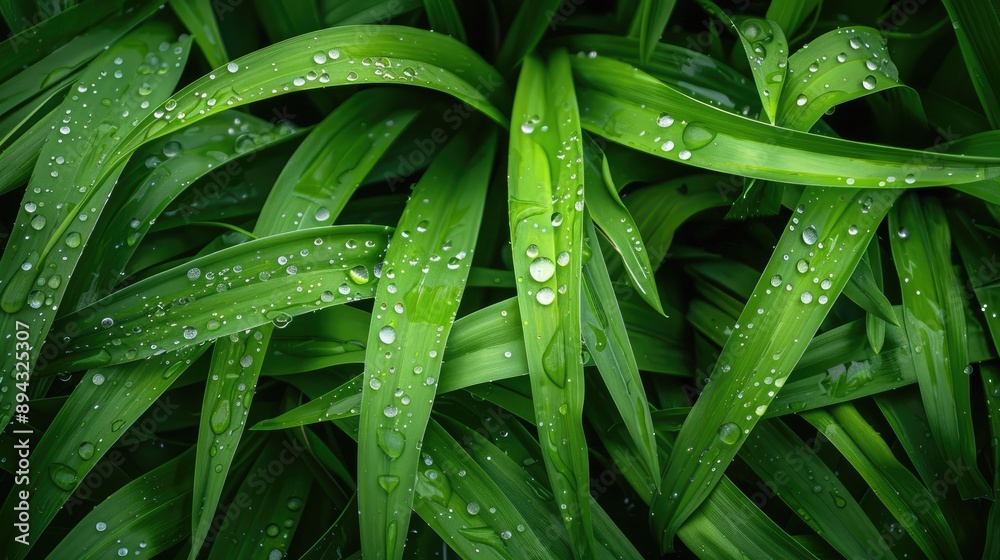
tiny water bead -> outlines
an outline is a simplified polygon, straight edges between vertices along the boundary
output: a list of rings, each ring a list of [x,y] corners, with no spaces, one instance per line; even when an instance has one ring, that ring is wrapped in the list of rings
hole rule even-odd
[[[904,239],[908,238],[909,234],[908,228],[904,227],[900,227],[897,231],[897,235],[900,239]]]
[[[876,86],[877,82],[876,77],[870,75],[862,80],[862,86],[867,90],[874,90]]]
[[[772,276],[770,280],[770,284],[774,287],[779,287],[782,282],[782,276],[777,274]]]
[[[666,113],[661,113],[658,117],[656,122],[658,126],[665,128],[670,127],[674,122],[674,118]]]
[[[807,304],[811,303],[813,299],[813,295],[810,291],[806,291],[801,294],[800,299],[802,303]]]

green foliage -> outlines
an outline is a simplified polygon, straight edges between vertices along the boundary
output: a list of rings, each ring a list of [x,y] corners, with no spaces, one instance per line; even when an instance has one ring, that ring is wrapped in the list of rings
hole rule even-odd
[[[709,0],[524,1],[404,0],[206,1],[0,0],[6,42],[0,43],[0,475],[0,547],[8,558],[365,558],[389,560],[408,558],[995,558],[1000,547],[1000,318],[998,101],[997,8],[994,2],[713,2]]]

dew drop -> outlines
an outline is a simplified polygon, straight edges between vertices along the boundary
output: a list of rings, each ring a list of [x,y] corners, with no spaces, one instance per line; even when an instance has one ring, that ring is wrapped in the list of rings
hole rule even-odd
[[[718,430],[717,435],[722,442],[728,445],[734,444],[739,440],[740,434],[740,428],[734,423],[728,422],[721,425]]]
[[[390,344],[394,342],[396,337],[395,331],[393,327],[388,325],[382,327],[379,331],[378,335],[380,340],[385,344]]]
[[[812,245],[816,243],[818,239],[818,235],[815,226],[808,226],[803,230],[802,234],[802,238],[804,242],[808,245]]]
[[[554,301],[555,297],[555,292],[550,288],[546,287],[539,290],[536,295],[536,299],[540,304],[545,305],[550,305]]]
[[[538,257],[531,262],[529,266],[529,273],[534,280],[538,282],[544,282],[550,279],[555,274],[555,265],[550,259],[543,257]]]

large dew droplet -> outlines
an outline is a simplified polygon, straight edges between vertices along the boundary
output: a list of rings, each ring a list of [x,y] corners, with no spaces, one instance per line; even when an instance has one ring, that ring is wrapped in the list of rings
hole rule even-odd
[[[388,325],[380,328],[378,335],[380,340],[385,344],[390,344],[394,342],[396,337],[395,331],[393,327]]]
[[[728,422],[721,425],[718,430],[717,435],[722,442],[728,445],[734,444],[739,440],[740,434],[740,430],[739,426],[732,422]]]
[[[716,138],[716,133],[701,123],[697,122],[691,122],[685,128],[682,134],[682,141],[689,150],[697,150],[711,143]]]
[[[529,264],[529,272],[532,278],[538,282],[544,282],[550,279],[555,274],[555,265],[550,259],[543,257],[538,257]]]
[[[550,305],[555,299],[555,292],[550,288],[546,287],[539,290],[536,295],[536,299],[540,304],[545,305]]]
[[[808,226],[803,230],[802,234],[802,238],[804,242],[808,245],[812,245],[816,243],[818,239],[818,234],[814,226]]]

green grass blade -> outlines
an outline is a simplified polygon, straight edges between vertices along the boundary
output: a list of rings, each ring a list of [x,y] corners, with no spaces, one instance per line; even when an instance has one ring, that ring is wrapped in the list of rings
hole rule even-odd
[[[798,435],[779,419],[760,423],[753,433],[750,444],[743,446],[740,455],[754,470],[796,514],[846,558],[864,558],[869,556],[883,540],[878,530],[838,476]]]
[[[385,90],[371,90],[354,95],[316,127],[287,163],[272,190],[256,223],[255,234],[262,236],[316,227],[329,223],[339,215],[346,201],[377,160],[411,122],[416,112],[399,106],[400,92]],[[248,416],[253,393],[274,328],[269,324],[217,342],[202,408],[202,416],[211,420],[201,423],[195,492],[197,506],[193,515],[193,536],[192,558],[196,555],[211,527],[214,512]],[[336,184],[330,187],[325,180],[328,176],[337,178]],[[344,243],[349,248],[356,240]]]
[[[69,325],[75,325],[81,334],[72,337],[66,348],[69,353],[60,364],[50,364],[49,373],[73,367],[75,360],[85,357],[91,362],[113,364],[142,359],[165,350],[195,345],[268,323],[283,326],[295,316],[333,305],[370,297],[373,293],[372,270],[381,259],[387,240],[387,228],[379,226],[333,226],[270,236],[201,257],[132,285],[62,318],[55,328],[61,333]]]
[[[727,478],[723,478],[712,494],[712,499],[707,501],[678,531],[678,535],[689,549],[699,552],[702,558],[739,558],[764,559],[776,558],[791,559],[812,559],[817,558],[807,550],[759,509],[738,487]]]
[[[106,455],[114,455],[123,461],[122,451],[112,451],[112,447],[144,412],[151,407],[191,363],[204,352],[204,348],[195,348],[169,355],[119,366],[92,370],[86,373],[43,436],[33,444],[31,460],[36,470],[29,489],[31,500],[31,531],[37,535],[42,533],[63,505],[83,482],[94,467]],[[0,513],[4,521],[0,536],[13,542],[14,506],[17,502],[17,493],[11,493]],[[9,551],[11,559],[25,558],[30,548],[19,546]],[[167,412],[172,412],[169,401],[165,399],[160,406]]]
[[[181,21],[194,37],[196,43],[204,54],[206,59],[211,67],[219,67],[223,65],[229,60],[214,11],[212,2],[208,0],[171,0],[170,5]]]
[[[818,8],[821,3],[820,0],[774,0],[769,4],[765,18],[773,21],[782,28],[787,36],[792,36],[797,29],[804,23],[809,13]]]
[[[889,217],[890,239],[903,302],[903,323],[911,344],[911,355],[934,439],[946,459],[969,470],[967,476],[960,477],[956,484],[962,496],[967,499],[991,494],[977,466],[976,447],[971,415],[970,390],[970,377],[965,371],[969,364],[963,294],[951,260],[951,232],[939,200],[911,195],[903,198],[894,208]],[[911,236],[909,231],[921,233]]]
[[[23,70],[15,77],[0,84],[0,114],[5,114],[21,103],[34,97],[73,73],[84,67],[104,51],[107,46],[117,42],[155,12],[157,5],[146,3],[104,22],[75,37],[64,46]],[[171,60],[169,55],[163,59]]]
[[[849,283],[845,286],[844,295],[850,299],[869,314],[882,321],[890,323],[896,326],[901,326],[900,321],[896,316],[892,305],[884,294],[880,285],[876,280],[875,275],[868,259],[863,257],[852,275]],[[872,243],[877,245],[877,241]],[[870,250],[866,255],[870,254]]]
[[[119,13],[124,5],[130,4],[124,0],[91,1],[81,5],[75,6],[41,22],[29,30],[13,29],[17,34],[0,43],[0,81],[6,81],[29,66],[37,62],[54,51],[62,49],[67,53],[80,46],[78,37],[96,24],[101,23],[113,28],[122,17]],[[139,2],[127,9],[126,18],[133,18],[139,11],[147,18],[157,7],[156,2]],[[65,49],[67,43],[75,46]],[[99,51],[94,51],[92,57]]]
[[[659,42],[676,4],[676,0],[642,0],[639,42],[640,48],[640,58],[644,65],[649,61]]]
[[[367,344],[361,408],[369,412],[361,417],[359,453],[359,506],[365,513],[361,522],[362,551],[372,558],[401,559],[408,528],[421,441],[431,412],[444,351],[464,289],[482,217],[495,146],[494,137],[460,134],[437,156],[413,192],[386,253],[381,281],[375,295],[375,309]]]
[[[189,528],[192,536],[189,558],[194,560],[200,552],[215,520],[215,513],[236,454],[250,410],[271,329],[260,328],[236,337],[220,340],[214,345],[198,427],[197,455],[193,468],[193,496]]]
[[[981,2],[973,0],[944,0],[943,3],[948,12],[966,66],[976,91],[992,127],[997,128],[1000,124],[1000,102],[997,97],[1000,93],[1000,58],[998,54],[1000,31],[1000,18],[995,2]]]
[[[788,58],[788,82],[778,109],[777,125],[807,131],[832,107],[863,96],[901,86],[898,76],[898,70],[890,58],[885,39],[877,29],[853,26],[827,32],[811,41],[808,46],[797,51]]]
[[[534,403],[546,467],[572,541],[575,554],[580,558],[594,556],[594,542],[589,509],[589,470],[586,441],[582,425],[583,391],[580,336],[581,318],[581,270],[583,254],[583,183],[582,140],[568,57],[564,51],[558,51],[547,63],[530,56],[524,60],[518,83],[513,116],[508,173],[509,181],[509,212],[514,268],[518,278],[518,295]]]
[[[227,523],[220,525],[218,534],[213,535],[213,546],[208,556],[209,560],[236,558],[283,558],[287,556],[289,547],[302,521],[302,516],[309,506],[312,480],[305,462],[300,456],[307,451],[287,440],[273,436],[261,450],[251,469],[251,474],[244,479],[236,494],[243,497],[245,506],[241,506],[241,515],[235,516]]]
[[[737,35],[748,59],[751,72],[754,79],[763,108],[771,124],[776,124],[779,114],[779,103],[782,99],[788,71],[788,42],[782,29],[776,22],[765,19],[753,17],[740,18],[738,23],[714,3],[708,0],[698,0],[700,5],[710,14],[719,19]]]
[[[1000,555],[1000,507],[997,503],[996,497],[1000,491],[1000,372],[995,365],[984,364],[981,368],[985,394],[990,417],[991,443],[993,450],[994,478],[993,482],[994,498],[987,523],[987,536],[983,556],[984,560]]]
[[[196,126],[186,128],[145,145],[138,151],[123,172],[117,186],[91,236],[106,242],[87,244],[84,256],[74,275],[83,279],[75,283],[67,290],[65,301],[71,310],[93,303],[119,282],[130,261],[141,246],[141,242],[168,206],[199,178],[213,173],[227,173],[228,165],[243,156],[296,137],[294,129],[274,126],[260,119],[234,111],[209,117]]]
[[[636,40],[608,35],[584,34],[560,38],[552,42],[564,46],[571,52],[584,53],[597,52],[604,56],[630,63],[642,69],[655,78],[690,97],[733,113],[748,115],[759,101],[753,83],[728,65],[708,55],[681,47],[659,42],[647,62],[642,63],[638,56],[639,46]]]
[[[0,194],[4,194],[27,182],[41,152],[47,136],[47,131],[57,119],[57,107],[38,120],[6,147],[0,155]]]
[[[190,449],[176,458],[134,480],[100,503],[81,520],[47,557],[53,560],[70,557],[83,559],[114,557],[137,553],[154,556],[169,549],[188,535],[193,455]]]
[[[855,321],[826,332],[814,338],[790,378],[767,411],[765,417],[777,416],[809,410],[889,391],[916,383],[916,373],[910,355],[909,342],[902,327],[886,326],[884,346],[877,355],[866,341],[866,322]]]
[[[402,15],[423,6],[423,0],[357,0],[350,2],[345,2],[338,0],[327,0],[323,19],[327,26],[337,26],[374,23],[373,22],[383,23],[387,14]]]
[[[456,5],[454,0],[424,0],[424,6],[432,30],[447,34],[464,43],[467,42],[466,34]]]
[[[417,29],[392,26],[362,27],[346,26],[327,29],[292,38],[248,54],[196,80],[175,94],[148,117],[125,139],[117,157],[125,157],[142,143],[200,120],[205,115],[280,95],[289,91],[302,91],[335,86],[390,83],[410,85],[445,92],[479,110],[501,125],[508,123],[504,113],[509,104],[509,93],[496,71],[465,45],[447,36]]]
[[[868,310],[866,317],[867,335],[871,346],[876,353],[880,352],[885,341],[886,321],[882,318],[873,310]],[[884,289],[881,250],[880,245],[874,241],[870,244],[866,255],[868,264],[872,274],[872,279],[875,284],[875,288],[880,292]],[[898,319],[891,322],[898,326]],[[896,319],[895,313],[891,316]]]
[[[585,343],[618,410],[620,416],[633,440],[635,450],[648,472],[658,482],[659,467],[655,436],[645,391],[623,318],[619,309],[613,285],[607,270],[599,244],[595,243],[596,233],[593,223],[587,220],[584,233],[591,241],[592,257],[583,267],[582,332]]]
[[[659,312],[664,313],[660,300],[647,250],[634,219],[619,196],[611,177],[606,158],[597,143],[588,136],[585,139],[585,158],[586,205],[594,221],[617,253],[635,288],[643,299]],[[597,243],[597,239],[593,237],[593,243]]]
[[[894,456],[886,443],[850,404],[844,404],[825,410],[816,410],[804,413],[803,417],[815,426],[844,456],[858,471],[873,491],[929,558],[957,558],[961,556],[953,535],[935,498]]]
[[[59,109],[70,120],[49,132],[18,213],[12,237],[0,262],[0,310],[0,328],[11,333],[17,320],[30,326],[30,361],[33,370],[41,345],[62,302],[68,283],[60,281],[71,277],[101,211],[103,203],[111,191],[122,165],[102,166],[118,141],[136,122],[120,116],[127,109],[136,120],[171,89],[179,78],[188,51],[186,42],[169,43],[173,30],[163,24],[148,24],[115,44],[90,64]],[[14,391],[4,391],[0,397],[0,426],[5,426],[10,417],[9,403]],[[0,371],[13,371],[13,353],[7,350],[0,361]],[[123,78],[117,79],[107,68],[120,68]],[[147,59],[159,55],[157,67],[153,67]],[[171,50],[159,52],[160,43],[166,43]],[[81,214],[93,218],[86,221],[80,220]],[[5,378],[2,383],[5,388],[11,379]]]
[[[560,0],[539,0],[519,4],[517,13],[506,35],[497,57],[497,67],[503,72],[510,74],[534,48],[539,42],[547,29],[558,24],[557,18],[557,10],[561,4]]]
[[[670,548],[676,528],[694,511],[721,476],[715,465],[728,463],[759,419],[764,415],[843,288],[895,197],[894,191],[819,189],[806,189],[762,275],[713,369],[712,381],[701,395],[678,436],[677,447],[689,451],[672,454],[663,477],[662,511],[668,514],[654,518],[654,526],[660,534],[662,547]]]
[[[848,141],[779,128],[738,116],[694,100],[628,65],[602,57],[593,58],[572,58],[583,127],[614,142],[670,160],[707,169],[763,179],[818,186],[900,187],[957,184],[995,178],[1000,172],[1000,159],[923,152]]]

